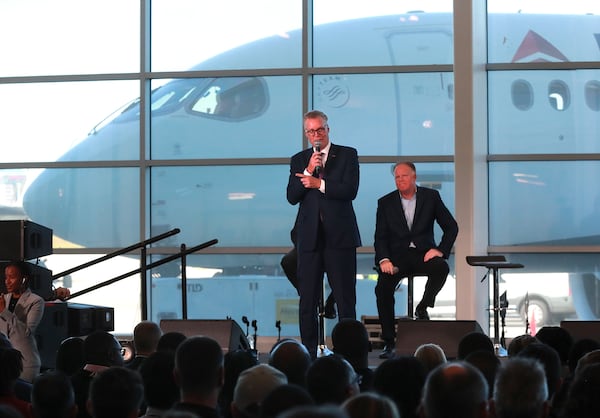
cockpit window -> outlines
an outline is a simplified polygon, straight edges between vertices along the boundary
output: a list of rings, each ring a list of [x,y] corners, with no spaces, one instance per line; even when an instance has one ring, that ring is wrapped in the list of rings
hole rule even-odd
[[[562,81],[558,80],[554,80],[550,82],[548,89],[548,97],[550,104],[552,108],[559,111],[563,111],[567,109],[570,105],[570,92],[568,86]]]
[[[214,79],[203,91],[191,105],[191,111],[200,113],[221,119],[226,119],[239,120],[253,118],[263,113],[268,103],[268,94],[266,85],[260,78],[252,77],[236,77],[234,78],[224,78]]]
[[[530,83],[524,80],[517,80],[512,83],[511,90],[511,97],[513,105],[518,109],[524,111],[528,110],[532,107],[534,99],[533,98],[533,91],[532,87]]]

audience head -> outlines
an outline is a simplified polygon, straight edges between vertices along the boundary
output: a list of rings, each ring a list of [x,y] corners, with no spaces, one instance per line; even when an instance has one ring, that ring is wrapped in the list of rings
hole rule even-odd
[[[420,361],[416,358],[412,356],[401,356],[386,360],[379,365],[374,373],[373,386],[374,391],[390,398],[394,401],[399,411],[402,418],[415,418],[417,415],[417,409],[420,401],[425,380],[428,372]]]
[[[338,406],[332,405],[307,405],[296,407],[279,415],[278,418],[350,418],[344,410]]]
[[[578,372],[586,366],[592,364],[600,363],[600,349],[598,349],[589,352],[582,356],[579,360],[575,369],[575,374],[580,373]]]
[[[221,409],[225,415],[229,415],[230,405],[232,401],[235,387],[239,376],[241,372],[259,364],[255,354],[249,350],[236,349],[238,350],[228,351],[224,356],[224,383],[219,395],[219,404]]]
[[[162,335],[162,331],[159,326],[159,325],[151,321],[140,321],[134,328],[133,339],[136,355],[142,355],[147,356],[153,352],[156,351],[159,339]]]
[[[140,367],[139,372],[141,376],[144,388],[144,398],[147,405],[160,410],[166,410],[179,400],[179,388],[175,382],[173,374],[174,368],[174,352],[166,351],[161,352],[157,351],[148,356]]]
[[[111,334],[105,331],[94,331],[85,338],[84,343],[84,355],[86,363],[110,367],[111,366],[122,366],[124,363],[121,353],[121,346],[117,339]]]
[[[259,416],[261,406],[264,399],[272,390],[282,385],[287,384],[287,378],[282,372],[275,368],[266,364],[259,364],[241,372],[236,383],[231,408],[233,417],[246,417],[250,418]]]
[[[180,398],[185,401],[188,396],[199,397],[207,397],[219,392],[223,384],[224,376],[224,357],[223,352],[218,342],[209,337],[203,336],[195,336],[186,339],[178,347],[175,356],[175,367],[174,372],[177,384],[180,388]]]
[[[495,353],[493,342],[487,335],[480,332],[471,332],[463,336],[460,340],[458,346],[457,355],[457,359],[463,360],[472,352],[481,350],[488,351],[492,353]]]
[[[78,409],[75,403],[75,397],[70,377],[61,371],[49,371],[37,376],[34,380],[31,395],[32,413],[37,418],[64,418],[75,417]]]
[[[295,339],[284,339],[275,344],[271,350],[269,358],[268,364],[283,372],[287,377],[289,383],[293,383],[302,386],[306,386],[306,375],[309,367],[312,361],[309,353],[305,346]]]
[[[488,390],[487,383],[479,370],[467,363],[457,361],[440,365],[429,374],[424,386],[421,407],[422,414],[426,418],[441,418],[450,417],[473,418],[487,416],[488,400]]]
[[[143,384],[140,376],[138,372],[122,367],[115,366],[107,369],[95,377],[92,381],[90,386],[88,404],[88,410],[94,418],[130,418],[139,415],[139,411],[143,398]]]
[[[354,396],[345,401],[342,405],[342,409],[345,410],[350,418],[401,418],[398,410],[394,402],[388,397],[371,392],[365,392]]]
[[[12,393],[15,383],[19,377],[23,370],[23,358],[20,351],[12,348],[0,347],[0,394],[8,394]]]
[[[570,351],[574,341],[570,333],[565,329],[558,326],[544,326],[536,332],[536,337],[540,342],[548,345],[555,349],[560,359],[562,365],[567,365]]]
[[[568,418],[596,418],[600,416],[600,396],[597,395],[600,393],[600,364],[597,363],[588,365],[577,371],[576,375],[571,383],[563,413],[563,417]]]
[[[561,365],[559,356],[555,349],[554,349],[548,345],[540,343],[531,343],[521,351],[518,357],[532,358],[538,360],[544,368],[548,390],[548,399],[551,399],[559,386],[561,381]]]
[[[577,366],[578,361],[586,354],[590,352],[595,350],[600,349],[600,344],[597,340],[589,338],[585,338],[576,341],[572,346],[569,353],[568,366],[570,372],[573,373]]]
[[[156,350],[159,351],[171,351],[174,353],[179,345],[187,338],[185,334],[180,332],[172,331],[171,332],[167,332],[162,335],[159,339]]]
[[[0,418],[24,418],[22,417],[24,416],[12,407],[13,406],[0,404]]]
[[[349,318],[340,319],[340,320],[334,327],[331,334],[333,350],[334,353],[343,356],[355,369],[368,368],[368,355],[371,350],[371,345],[366,327],[361,321]]]
[[[359,386],[360,382],[360,377],[355,371],[348,361],[337,355],[333,354],[315,359],[309,368],[307,374],[307,388],[317,405],[329,403],[340,405],[348,398],[360,392]]]
[[[500,366],[500,360],[495,354],[485,350],[479,350],[471,353],[465,358],[466,362],[471,364],[477,368],[482,373],[488,384],[489,393],[488,398],[492,398],[494,386],[494,382],[497,371]]]
[[[424,366],[427,372],[429,372],[439,365],[447,362],[446,356],[441,346],[433,343],[427,343],[419,346],[415,351],[414,355]]]
[[[532,336],[528,334],[522,334],[512,339],[508,346],[507,353],[509,357],[513,357],[518,355],[526,346],[532,343],[539,342],[536,337]]]
[[[80,369],[85,365],[84,340],[79,337],[69,337],[62,341],[59,346],[56,355],[56,359],[55,368],[70,376]]]
[[[298,406],[309,405],[314,405],[314,401],[305,387],[288,383],[279,386],[272,390],[263,400],[261,410],[261,418],[275,418],[281,413]]]
[[[537,360],[523,357],[514,357],[506,360],[499,369],[495,380],[492,407],[494,409],[496,418],[541,418],[546,416],[549,411],[548,392],[545,373],[542,365]]]

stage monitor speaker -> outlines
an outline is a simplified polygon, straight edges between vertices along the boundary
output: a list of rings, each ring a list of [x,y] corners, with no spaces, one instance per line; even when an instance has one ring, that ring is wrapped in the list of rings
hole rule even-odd
[[[164,319],[160,321],[160,327],[164,333],[173,331],[180,332],[188,337],[192,336],[203,335],[215,339],[220,345],[225,352],[241,349],[247,350],[251,347],[246,336],[236,321],[229,319],[220,320],[210,319],[177,320],[173,319]]]
[[[455,359],[457,356],[459,342],[465,335],[474,332],[484,333],[481,327],[475,320],[458,320],[454,321],[438,320],[413,320],[399,319],[397,323],[396,355],[414,355],[415,350],[422,344],[431,343],[439,345],[444,351],[448,359]]]
[[[3,238],[0,241],[0,260],[8,261],[17,260],[28,260],[51,254],[53,253],[52,240],[53,233],[51,229],[27,220],[6,220],[0,222],[0,236]]]
[[[588,321],[580,320],[564,320],[560,322],[560,327],[567,331],[572,336],[574,341],[582,339],[587,338],[593,339],[600,342],[600,321],[596,321],[592,320]]]

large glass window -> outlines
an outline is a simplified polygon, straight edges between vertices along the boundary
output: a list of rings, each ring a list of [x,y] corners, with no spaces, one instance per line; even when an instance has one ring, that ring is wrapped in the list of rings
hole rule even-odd
[[[533,334],[543,326],[558,326],[562,320],[596,320],[600,315],[600,264],[595,254],[569,254],[565,253],[541,254],[527,253],[523,254],[513,254],[508,257],[511,262],[523,264],[523,269],[500,270],[499,291],[505,294],[508,304],[505,321],[506,337],[512,337],[529,332]]]
[[[332,0],[315,0],[314,5],[314,39],[313,64],[318,67],[357,66],[370,66],[452,64],[453,58],[452,2],[444,0],[430,4],[424,10],[422,2],[393,2],[377,0],[368,2],[353,0],[346,1]]]
[[[33,162],[46,161],[79,161],[137,159],[139,155],[139,123],[123,128],[112,122],[129,102],[139,95],[139,83],[132,81],[95,81],[93,82],[77,82],[0,84],[0,112],[2,119],[0,126],[0,136],[9,146],[4,147],[0,155],[0,161],[6,162],[21,161]]]
[[[299,77],[248,77],[181,79],[174,80],[155,88],[152,94],[152,119],[151,154],[154,159],[225,158],[288,157],[300,150],[302,137],[301,82]],[[125,130],[139,122],[137,115],[140,111],[136,108],[129,109],[127,119],[124,114],[118,129]]]
[[[314,106],[326,112],[330,120],[331,134],[332,140],[357,148],[360,155],[429,155],[433,153],[437,155],[452,155],[454,148],[454,91],[452,74],[443,72],[411,74],[378,74],[326,75],[314,77]]]
[[[31,182],[22,199],[25,215],[34,222],[52,229],[54,234],[54,248],[101,248],[126,247],[139,241],[140,234],[139,209],[139,171],[134,168],[53,168],[44,170]]]
[[[489,73],[489,152],[493,154],[535,154],[600,153],[600,143],[597,139],[600,134],[600,117],[598,108],[599,94],[596,87],[600,82],[600,71],[595,70],[531,71],[494,71]]]
[[[2,61],[0,68],[0,77],[75,74],[91,74],[139,71],[140,33],[140,2],[132,1],[110,0],[99,2],[83,2],[75,0],[57,0],[49,2],[41,0],[24,1],[16,0],[5,0],[0,7],[0,39],[4,39],[0,46],[0,54]]]
[[[301,25],[302,19],[301,0],[261,0],[249,2],[231,0],[211,2],[192,0],[153,0],[152,5],[152,71],[214,70],[299,67],[301,63]]]
[[[219,246],[236,247],[290,246],[290,231],[293,225],[297,208],[290,205],[284,197],[289,173],[289,166],[256,166],[162,167],[153,167],[151,174],[151,229],[163,232],[177,227],[183,231],[176,237],[190,247],[215,238],[219,241]]]
[[[598,220],[600,213],[600,194],[589,184],[600,176],[600,165],[597,161],[553,162],[490,162],[490,206],[490,245],[542,245],[547,246],[596,245],[600,244],[600,224]]]
[[[593,0],[585,0],[574,2],[566,2],[562,0],[508,2],[504,0],[488,0],[488,59],[490,63],[559,62],[592,61],[598,58],[598,27],[600,23],[600,4]]]

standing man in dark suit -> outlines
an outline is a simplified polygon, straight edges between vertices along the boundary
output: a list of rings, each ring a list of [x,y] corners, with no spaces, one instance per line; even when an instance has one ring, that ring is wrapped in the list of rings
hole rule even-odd
[[[458,226],[454,218],[443,202],[437,190],[416,186],[416,168],[412,162],[399,162],[394,167],[394,176],[397,189],[378,200],[374,246],[375,250],[375,261],[380,273],[375,290],[379,317],[382,329],[381,337],[386,345],[379,358],[392,358],[396,334],[394,306],[395,302],[394,295],[395,289],[400,280],[410,274],[426,275],[428,278],[422,299],[415,309],[415,319],[429,320],[427,307],[433,307],[437,295],[445,283],[449,270],[446,260],[449,256],[458,233]],[[441,242],[437,246],[434,237],[434,225],[437,221],[443,232]]]
[[[304,132],[312,147],[295,154],[291,159],[289,179],[287,189],[287,199],[291,205],[300,204],[296,225],[297,231],[298,271],[298,291],[300,296],[299,317],[301,340],[313,358],[317,358],[318,328],[317,308],[322,292],[324,273],[326,273],[337,305],[339,318],[355,318],[356,290],[356,248],[362,244],[352,203],[358,193],[359,179],[359,168],[357,152],[354,148],[332,144],[329,139],[328,117],[322,112],[314,110],[304,114]]]

